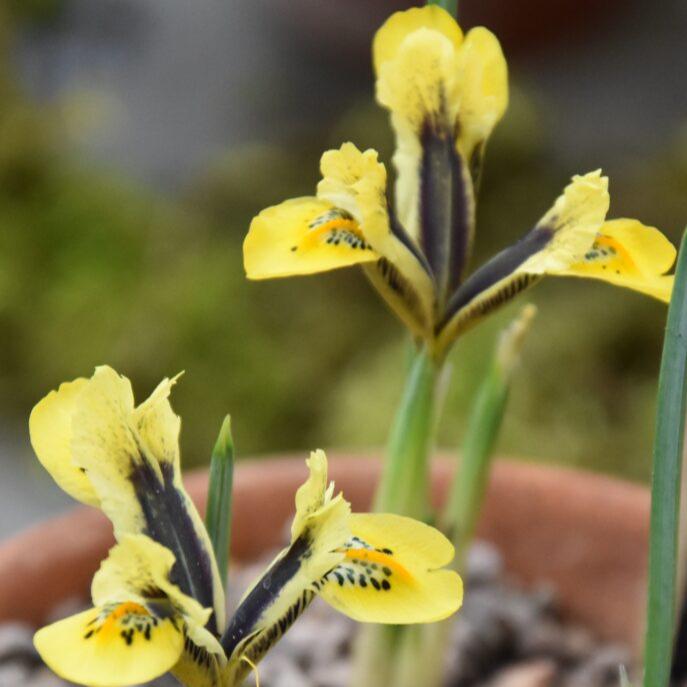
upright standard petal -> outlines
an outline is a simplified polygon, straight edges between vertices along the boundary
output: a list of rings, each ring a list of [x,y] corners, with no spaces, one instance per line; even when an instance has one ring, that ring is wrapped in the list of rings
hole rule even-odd
[[[461,606],[463,593],[461,579],[455,571],[441,569],[452,561],[455,552],[452,544],[436,529],[410,518],[388,514],[353,514],[349,520],[353,536],[344,547],[345,558],[326,577],[320,591],[321,596],[336,609],[358,621],[395,624],[434,622],[450,616]]]
[[[378,74],[383,63],[395,59],[403,42],[410,34],[419,29],[430,29],[439,33],[452,43],[455,49],[459,48],[463,40],[462,30],[454,18],[446,11],[436,5],[428,5],[394,13],[385,22],[375,35],[373,42],[373,62],[375,70]]]
[[[222,645],[230,660],[224,674],[228,684],[236,684],[251,670],[250,665],[258,663],[269,649],[278,641],[314,598],[320,580],[343,559],[342,547],[351,535],[348,525],[350,507],[340,494],[334,497],[332,484],[327,488],[326,457],[322,451],[313,452],[308,463],[310,477],[297,493],[296,502],[297,510],[293,525],[290,545],[279,554],[264,575],[260,577],[244,596],[222,640]]]
[[[446,12],[434,5],[394,14],[377,32],[373,49],[377,78],[377,99],[390,113],[398,144],[394,160],[398,171],[396,201],[400,220],[411,235],[419,241],[432,269],[438,291],[439,309],[443,308],[446,298],[460,281],[469,260],[474,230],[474,188],[486,140],[504,112],[507,104],[507,69],[498,41],[484,28],[473,29],[464,40],[456,21]]]
[[[455,85],[456,91],[453,95],[460,103],[458,115],[457,145],[458,149],[468,165],[474,182],[478,183],[485,145],[493,130],[505,113],[508,103],[508,75],[507,64],[499,42],[495,35],[484,27],[475,27],[468,32],[457,56],[458,77]]]
[[[583,259],[567,268],[555,273],[561,275],[596,279],[640,292],[667,303],[671,297],[674,279],[673,275],[666,275],[673,265],[677,254],[676,248],[657,228],[645,226],[637,220],[629,219],[616,219],[605,222],[600,229],[591,247],[584,255]]]
[[[143,535],[127,535],[111,551],[94,578],[92,589],[94,608],[53,624],[36,632],[34,641],[39,652],[48,665],[59,675],[77,683],[104,687],[136,684],[147,681],[189,662],[199,663],[195,657],[204,654],[215,667],[214,674],[218,675],[222,652],[218,642],[203,626],[211,612],[183,593],[172,581],[174,556],[170,551]],[[198,670],[199,675],[213,672]],[[196,680],[187,684],[203,684]]]
[[[447,96],[456,90],[457,67],[455,43],[440,32],[425,27],[413,30],[400,44],[393,58],[380,64],[377,85],[377,96],[380,103],[390,110],[397,141],[394,163],[398,171],[395,197],[400,221],[422,248],[432,270],[441,301],[450,283],[458,281],[468,260],[474,227],[474,194],[466,163],[456,149],[457,104]],[[384,37],[384,26],[379,33]]]
[[[107,366],[97,368],[91,380],[77,380],[50,394],[35,407],[31,420],[32,440],[39,456],[59,484],[74,490],[75,479],[79,480],[76,495],[100,507],[113,523],[117,540],[131,533],[144,533],[170,549],[175,557],[175,578],[183,591],[216,611],[209,622],[213,630],[221,631],[225,622],[224,593],[208,536],[198,512],[183,488],[180,471],[178,440],[180,421],[169,405],[168,395],[175,380],[164,380],[147,401],[136,408],[130,382]]]
[[[448,304],[445,316],[437,328],[437,348],[441,353],[462,332],[536,282],[545,274],[558,273],[581,261],[592,245],[602,225],[609,206],[608,180],[597,171],[583,176],[576,176],[533,230],[512,246],[502,251],[471,275],[455,292]]]

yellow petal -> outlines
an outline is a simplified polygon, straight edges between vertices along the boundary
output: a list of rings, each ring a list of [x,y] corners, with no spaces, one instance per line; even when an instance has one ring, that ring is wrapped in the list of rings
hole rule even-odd
[[[218,641],[205,627],[212,610],[203,608],[197,600],[183,593],[171,580],[175,558],[171,551],[143,535],[127,535],[110,552],[93,579],[92,594],[94,602],[102,607],[111,607],[114,600],[124,598],[131,599],[130,605],[136,605],[151,609],[160,618],[173,617],[175,626],[183,629],[183,651],[172,671],[188,684],[209,686],[217,683],[219,668],[224,662],[223,651]]]
[[[94,687],[114,687],[144,683],[169,671],[180,657],[184,643],[183,629],[177,619],[156,617],[145,607],[136,603],[126,602],[91,609],[57,622],[38,631],[34,637],[35,646],[45,663],[59,676],[69,681]]]
[[[422,257],[413,239],[406,234],[402,227],[391,224],[386,201],[387,170],[378,160],[377,152],[373,150],[360,151],[351,143],[345,143],[337,150],[329,150],[322,156],[321,167],[323,178],[318,187],[318,196],[350,212],[359,222],[365,238],[378,256],[378,260],[363,265],[366,273],[379,292],[398,316],[415,334],[422,336],[428,329],[433,306],[434,290],[432,280],[422,262]]]
[[[535,283],[545,274],[558,274],[580,261],[592,245],[609,208],[608,180],[597,171],[583,176],[576,176],[533,230],[519,241],[497,255],[476,271],[456,290],[447,307],[445,316],[437,329],[437,351],[444,351],[458,335]]]
[[[358,621],[397,624],[434,622],[445,618],[457,611],[462,602],[462,581],[456,572],[440,569],[452,560],[454,553],[453,545],[437,530],[425,524],[406,517],[388,514],[353,514],[349,521],[354,536],[345,547],[345,559],[329,575],[320,592],[323,598],[335,608]]]
[[[478,175],[484,146],[493,129],[505,112],[508,100],[507,66],[498,39],[486,29],[479,27],[470,31],[464,41],[455,20],[444,11],[433,6],[398,13],[379,31],[375,45],[375,62],[377,69],[376,89],[378,102],[390,111],[397,142],[394,163],[397,169],[396,199],[399,218],[410,235],[419,240],[428,229],[422,227],[420,186],[424,183],[422,170],[431,171],[432,162],[427,159],[435,141],[446,141],[453,150],[459,152],[466,167],[470,169],[474,181]],[[472,187],[459,194],[460,206],[453,211],[471,221],[470,211]],[[461,200],[461,195],[468,195],[468,200]],[[435,17],[442,21],[429,21]]]
[[[376,33],[373,42],[373,59],[375,70],[378,72],[382,64],[396,57],[399,47],[409,34],[421,28],[431,29],[445,36],[457,49],[461,44],[463,37],[461,29],[453,17],[445,10],[435,5],[426,6],[397,12],[391,15]]]
[[[327,499],[327,458],[323,450],[311,452],[310,458],[305,461],[309,471],[308,479],[297,491],[295,499],[296,507],[296,515],[292,524],[292,540],[296,539],[302,532],[308,518],[323,507],[325,500],[331,500],[331,490]]]
[[[397,135],[400,148],[415,149],[425,126],[431,126],[437,130],[453,131],[460,104],[453,95],[457,92],[458,83],[457,52],[454,44],[440,32],[426,28],[421,28],[409,34],[403,41],[393,59],[383,62],[380,67],[376,84],[376,94],[378,102],[392,113],[392,124]]]
[[[165,378],[147,399],[134,409],[132,419],[139,437],[144,443],[148,452],[155,457],[158,462],[169,464],[173,470],[180,471],[179,437],[181,422],[179,416],[175,414],[170,405],[169,398],[171,391],[179,376],[172,379]]]
[[[564,276],[570,276],[599,279],[615,285],[635,290],[665,302],[669,302],[675,277],[663,275],[673,266],[677,252],[672,243],[656,228],[646,226],[634,219],[615,219],[603,224],[590,249],[581,261],[558,273]]]
[[[179,537],[185,546],[187,555],[198,568],[202,568],[200,560],[205,558],[207,571],[212,579],[213,599],[198,596],[211,603],[214,609],[218,631],[223,630],[226,620],[225,601],[223,587],[206,528],[198,512],[183,486],[181,475],[179,440],[181,420],[174,412],[169,401],[169,394],[179,375],[171,379],[164,379],[153,392],[148,399],[135,408],[132,419],[138,438],[142,442],[146,454],[154,457],[162,469],[163,478],[169,499],[177,508],[166,516],[177,521],[176,524],[187,534],[192,534],[188,541],[183,542],[184,537]],[[190,528],[182,524],[182,519],[187,519]],[[163,492],[159,492],[159,496],[163,497]],[[171,544],[165,540],[164,545]]]
[[[121,541],[112,548],[93,578],[91,591],[93,600],[96,605],[103,605],[118,599],[140,599],[142,603],[148,600],[150,590],[154,590],[180,613],[191,627],[204,627],[212,611],[203,607],[196,599],[182,592],[177,585],[171,582],[172,569],[175,563],[175,556],[170,550],[142,534],[124,536]]]
[[[198,646],[187,640],[182,655],[171,671],[180,683],[192,687],[221,687],[223,683],[221,677],[223,664],[218,655]]]
[[[505,112],[508,104],[508,76],[507,65],[498,39],[489,31],[482,27],[477,27],[469,31],[457,55],[457,64],[459,76],[455,86],[456,90],[454,96],[459,102],[457,147],[474,172],[478,165],[482,147]],[[475,151],[479,156],[473,158]]]
[[[280,552],[261,577],[256,580],[243,597],[222,639],[222,644],[229,658],[228,675],[229,684],[238,683],[249,671],[250,665],[244,661],[243,656],[254,664],[258,663],[269,649],[278,641],[314,598],[315,592],[324,576],[343,559],[342,548],[351,535],[349,527],[350,506],[341,495],[333,496],[333,484],[327,487],[326,456],[321,450],[312,453],[308,464],[310,476],[297,492],[296,501],[297,512],[292,529],[292,540],[290,546]]]
[[[72,453],[74,462],[81,468],[85,470],[101,501],[101,505],[107,516],[112,520],[117,538],[127,533],[144,531],[145,519],[131,477],[133,471],[145,463],[161,481],[160,469],[156,462],[143,455],[131,423],[134,407],[134,400],[130,382],[108,366],[98,368],[80,394],[73,420]]]
[[[440,33],[425,28],[408,35],[392,60],[383,63],[379,71],[376,86],[377,101],[391,112],[391,122],[396,135],[396,149],[393,159],[397,171],[396,192],[396,205],[400,220],[410,235],[419,241],[419,214],[420,174],[424,151],[424,138],[428,132],[436,138],[450,139],[453,147],[458,104],[454,97],[446,99],[457,90],[457,54],[453,43]]]
[[[29,425],[31,442],[37,457],[62,489],[76,499],[90,505],[98,506],[100,501],[89,479],[80,467],[73,462],[71,449],[72,431],[72,420],[79,395],[88,383],[86,379],[81,378],[70,382],[63,383],[57,391],[52,391],[35,406],[30,414]]]
[[[173,381],[164,380],[148,400],[135,409],[130,381],[109,367],[99,367],[79,395],[72,421],[72,454],[74,463],[85,471],[99,498],[101,507],[113,524],[116,538],[121,541],[125,535],[144,532],[171,550],[179,563],[179,583],[184,590],[215,610],[212,621],[221,629],[225,621],[224,596],[209,538],[198,512],[183,488],[180,471],[178,442],[179,420],[169,405],[168,396]]]
[[[551,239],[538,251],[516,269],[522,273],[535,274],[554,273],[578,262],[592,245],[608,211],[610,200],[608,192],[608,178],[602,176],[600,170],[581,176],[576,176],[537,225],[537,232],[549,232]]]
[[[316,273],[376,260],[378,256],[365,239],[359,224],[351,214],[327,201],[314,198],[296,198],[264,210],[252,221],[243,246],[244,264],[249,279],[264,279]]]

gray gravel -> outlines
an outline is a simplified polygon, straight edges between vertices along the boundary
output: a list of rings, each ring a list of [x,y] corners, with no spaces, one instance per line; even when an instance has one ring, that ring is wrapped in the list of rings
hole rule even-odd
[[[553,592],[546,588],[524,591],[507,579],[498,553],[490,546],[479,543],[473,547],[468,563],[467,593],[464,605],[455,622],[448,664],[447,687],[617,687],[619,665],[631,666],[629,653],[626,647],[599,644],[584,629],[561,623]],[[261,687],[347,687],[349,676],[348,656],[355,624],[317,600],[260,665]],[[19,624],[0,625],[0,687],[60,687],[66,684],[47,671],[34,651],[31,641],[32,629]],[[258,564],[233,572],[231,599],[236,599],[273,556],[268,556]],[[76,603],[63,605],[55,615],[61,617],[77,608]],[[168,687],[177,683],[169,677],[154,682],[155,687]]]

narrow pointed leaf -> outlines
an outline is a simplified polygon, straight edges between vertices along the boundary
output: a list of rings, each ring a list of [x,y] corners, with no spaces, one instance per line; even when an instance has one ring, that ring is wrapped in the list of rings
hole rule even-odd
[[[224,420],[212,454],[209,479],[206,524],[214,552],[222,582],[226,588],[228,569],[228,559],[231,535],[231,516],[234,458],[234,449],[230,417],[226,416]]]
[[[669,310],[659,382],[652,485],[647,622],[645,646],[645,670],[643,683],[645,687],[667,687],[669,680],[674,638],[676,583],[676,571],[682,455],[684,439],[685,412],[687,391],[686,377],[687,365],[687,241],[684,236],[678,259],[674,291]]]
[[[444,514],[444,530],[452,533],[456,552],[455,564],[459,567],[463,564],[465,554],[471,542],[476,522],[482,507],[492,461],[494,447],[501,428],[511,384],[512,373],[519,359],[523,342],[536,311],[535,306],[527,305],[520,315],[502,334],[486,376],[478,392],[464,442],[460,466],[456,473]]]

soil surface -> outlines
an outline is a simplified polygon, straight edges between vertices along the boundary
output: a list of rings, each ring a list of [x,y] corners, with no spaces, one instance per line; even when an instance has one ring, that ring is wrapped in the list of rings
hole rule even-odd
[[[626,665],[632,677],[630,654],[626,647],[599,643],[583,629],[562,622],[553,592],[545,588],[524,591],[505,575],[499,554],[490,546],[478,542],[469,556],[464,607],[457,615],[452,636],[452,648],[447,658],[447,687],[607,687],[619,685],[619,666]],[[261,687],[348,687],[349,671],[348,658],[356,624],[316,600],[259,666]],[[17,624],[0,625],[0,687],[61,687],[67,684],[53,675],[42,663],[32,647],[32,628]],[[271,554],[258,564],[232,571],[230,599],[237,599],[271,559]],[[79,609],[84,602],[76,602],[54,610],[54,619],[60,618]],[[170,687],[177,684],[173,678],[166,677],[151,683],[157,687]]]

